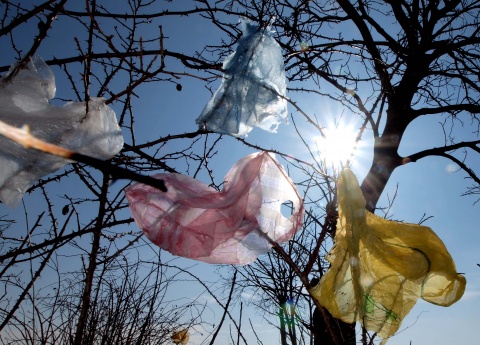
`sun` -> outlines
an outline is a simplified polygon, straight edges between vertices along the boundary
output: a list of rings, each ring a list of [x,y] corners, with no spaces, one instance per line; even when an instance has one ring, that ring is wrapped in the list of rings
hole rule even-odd
[[[348,165],[352,159],[356,148],[357,129],[352,126],[341,124],[325,128],[323,129],[323,136],[317,137],[316,142],[319,154],[319,158],[326,164],[327,168],[331,168],[337,170],[344,166]]]

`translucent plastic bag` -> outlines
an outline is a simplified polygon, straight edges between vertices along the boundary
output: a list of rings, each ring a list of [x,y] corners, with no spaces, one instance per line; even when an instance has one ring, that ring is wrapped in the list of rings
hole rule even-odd
[[[233,136],[243,136],[249,133],[254,125],[270,132],[275,132],[281,120],[287,118],[287,101],[280,96],[286,96],[286,85],[285,70],[281,48],[271,35],[269,28],[259,28],[258,25],[247,20],[241,20],[240,24],[243,34],[239,40],[237,50],[225,60],[223,67],[225,72],[222,83],[195,122],[201,127],[219,133],[229,134]]]
[[[28,125],[32,134],[45,141],[100,159],[110,159],[123,148],[123,138],[113,110],[106,106],[103,98],[92,98],[88,104],[88,115],[86,111],[87,104],[83,102],[71,102],[59,107],[49,104],[49,100],[53,98],[56,90],[54,76],[51,70],[40,57],[34,56],[24,69],[20,70],[10,81],[0,80],[0,120],[17,127]],[[15,207],[20,201],[24,193],[41,177],[57,170],[70,161],[37,151],[25,149],[20,145],[0,135],[0,200],[11,207]]]
[[[141,184],[132,185],[124,190],[136,222],[152,242],[175,255],[217,264],[245,264],[253,262],[259,255],[270,251],[270,244],[264,235],[279,243],[288,241],[301,228],[303,217],[303,203],[293,183],[279,163],[269,153],[256,153],[243,158],[234,165],[225,177],[223,190],[219,192],[203,183],[185,175],[177,174],[159,174],[154,176],[165,181],[168,192],[161,192],[153,187]],[[281,214],[281,203],[291,201],[293,208],[291,218],[286,218]]]
[[[376,332],[384,339],[383,343],[397,331],[402,321],[420,297],[429,302],[442,306],[448,306],[459,300],[464,293],[466,282],[465,278],[457,273],[455,265],[444,244],[430,228],[414,224],[393,222],[377,216],[365,210],[365,202],[356,178],[350,170],[346,169],[342,172],[337,185],[339,219],[338,219],[334,246],[326,257],[331,266],[311,293],[333,316],[347,323],[360,322],[369,330]]]

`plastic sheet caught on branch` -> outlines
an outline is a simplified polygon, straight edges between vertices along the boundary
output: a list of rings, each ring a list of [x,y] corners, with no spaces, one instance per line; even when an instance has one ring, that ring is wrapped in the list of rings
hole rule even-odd
[[[112,109],[105,105],[103,98],[93,98],[88,102],[71,102],[59,107],[50,104],[49,100],[54,97],[56,89],[54,76],[51,70],[40,57],[34,56],[25,67],[17,71],[16,75],[7,75],[0,83],[0,120],[17,127],[27,125],[34,136],[47,142],[90,156],[101,159],[110,159],[123,148],[123,138],[114,113]],[[24,193],[40,178],[57,170],[69,162],[64,159],[34,150],[25,149],[20,145],[0,135],[0,200],[13,208],[19,203]],[[9,73],[15,69],[13,65]]]
[[[225,60],[223,67],[225,72],[221,84],[196,121],[200,127],[219,133],[229,134],[233,136],[243,136],[249,133],[254,125],[270,132],[275,132],[281,120],[287,118],[287,101],[280,96],[286,96],[286,83],[284,62],[280,46],[271,35],[270,28],[261,28],[255,23],[242,19],[240,23],[243,34],[239,40],[237,50]]]
[[[442,241],[430,228],[414,224],[401,223],[387,220],[365,210],[365,201],[355,176],[349,169],[342,172],[337,185],[338,209],[339,214],[334,245],[326,258],[332,265],[311,293],[333,316],[347,323],[361,322],[367,330],[376,332],[384,339],[383,343],[398,330],[402,321],[420,297],[429,302],[442,306],[448,306],[459,300],[464,293],[466,282],[465,278],[457,272],[454,262]]]
[[[171,337],[172,342],[175,344],[179,344],[184,345],[188,344],[189,338],[188,328],[183,330],[174,332]]]
[[[175,255],[217,264],[246,264],[253,261],[260,255],[269,251],[271,246],[267,238],[280,243],[288,241],[301,228],[303,217],[303,204],[296,188],[281,165],[277,162],[273,155],[264,152],[252,154],[235,163],[224,179],[223,191],[218,191],[188,176],[179,174],[159,174],[154,177],[164,180],[168,191],[164,193],[150,186],[138,184],[126,188],[125,193],[136,222],[152,242]],[[291,215],[288,219],[282,215],[282,203],[291,202]]]

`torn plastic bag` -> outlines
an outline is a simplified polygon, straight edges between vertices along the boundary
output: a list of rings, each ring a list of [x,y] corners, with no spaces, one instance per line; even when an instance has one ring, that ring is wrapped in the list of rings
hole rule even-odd
[[[267,153],[255,153],[243,158],[234,165],[225,177],[222,191],[218,191],[188,176],[179,174],[159,174],[154,176],[165,181],[168,192],[161,192],[153,187],[141,184],[136,184],[126,188],[125,193],[136,223],[153,243],[175,255],[215,264],[246,264],[252,262],[260,255],[270,251],[270,244],[266,236],[279,243],[288,241],[301,228],[303,217],[303,203],[295,186],[282,167],[273,156]],[[291,218],[284,217],[281,212],[282,202],[292,202],[293,208]]]
[[[386,220],[365,210],[365,201],[355,176],[350,170],[346,169],[341,173],[337,186],[338,206],[339,216],[336,229],[335,244],[327,256],[331,266],[311,293],[333,316],[347,323],[360,322],[370,331],[377,332],[380,337],[384,338],[383,343],[398,330],[402,321],[420,297],[429,302],[442,306],[448,306],[459,300],[464,293],[466,281],[462,275],[458,274],[453,260],[442,241],[429,227]]]
[[[249,133],[254,125],[270,132],[275,132],[281,120],[287,118],[287,101],[280,96],[286,96],[286,83],[284,63],[281,48],[272,36],[269,28],[259,28],[257,24],[246,20],[241,20],[240,24],[243,35],[239,40],[237,50],[224,61],[224,76],[221,84],[196,121],[200,128],[204,128],[219,133],[229,134],[233,136],[243,136]]]
[[[103,98],[92,98],[88,103],[88,113],[86,113],[87,104],[83,102],[70,102],[61,107],[54,106],[48,103],[55,95],[55,79],[51,70],[40,57],[34,56],[31,61],[10,80],[0,80],[0,120],[17,127],[28,125],[32,134],[45,141],[100,159],[110,159],[123,148],[123,138],[113,110],[106,106]],[[57,170],[70,161],[34,150],[25,149],[20,145],[0,135],[0,200],[11,207],[17,206],[26,190],[32,186],[38,179]]]

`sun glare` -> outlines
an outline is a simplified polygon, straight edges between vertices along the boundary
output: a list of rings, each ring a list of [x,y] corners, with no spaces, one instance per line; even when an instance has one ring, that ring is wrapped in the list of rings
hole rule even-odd
[[[316,142],[319,152],[319,158],[326,163],[327,167],[337,169],[346,164],[352,159],[355,148],[355,141],[357,134],[354,127],[343,125],[339,125],[334,127],[324,129],[324,137],[317,138]]]

